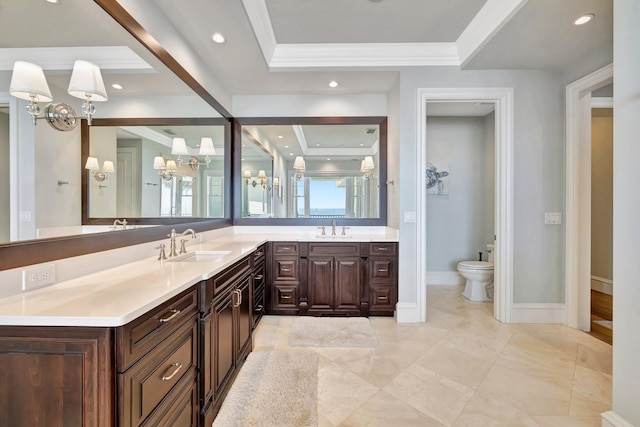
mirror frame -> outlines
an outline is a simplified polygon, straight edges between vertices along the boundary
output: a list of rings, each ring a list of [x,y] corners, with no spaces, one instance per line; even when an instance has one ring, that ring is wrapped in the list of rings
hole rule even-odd
[[[134,245],[158,240],[171,231],[172,225],[161,226],[132,230],[67,236],[45,239],[18,241],[0,245],[0,271],[46,262]],[[94,0],[109,16],[117,22],[166,66],[179,78],[207,103],[212,107],[231,125],[232,116],[187,70],[131,16],[116,0]],[[205,220],[197,222],[179,222],[183,226],[192,228],[196,231],[203,231],[227,227],[233,225],[231,216],[225,215],[225,219]],[[227,193],[225,200],[225,209],[232,209],[233,194]],[[231,150],[224,160],[232,159],[233,154]]]
[[[379,182],[379,218],[340,218],[340,225],[355,226],[387,226],[387,117],[381,116],[343,116],[339,117],[273,117],[251,118],[234,118],[233,159],[232,175],[233,179],[233,225],[300,226],[316,226],[327,225],[327,219],[321,218],[250,218],[242,217],[242,193],[241,189],[242,179],[238,179],[237,175],[242,169],[241,162],[242,126],[247,125],[327,125],[370,124],[379,126],[380,139],[379,144],[380,150],[379,157],[380,161]]]
[[[223,218],[189,217],[126,217],[128,224],[135,225],[147,224],[158,225],[181,224],[185,223],[220,221],[231,217],[231,197],[229,197],[232,191],[231,178],[231,123],[224,118],[109,118],[107,119],[93,119],[91,127],[104,126],[157,126],[161,125],[172,126],[224,126],[224,157],[223,161],[224,169],[224,201]],[[88,201],[89,177],[83,167],[89,155],[90,147],[90,128],[85,120],[82,120],[81,133],[81,154],[82,186],[81,190],[82,212],[82,225],[112,225],[117,218],[88,217],[89,205]]]

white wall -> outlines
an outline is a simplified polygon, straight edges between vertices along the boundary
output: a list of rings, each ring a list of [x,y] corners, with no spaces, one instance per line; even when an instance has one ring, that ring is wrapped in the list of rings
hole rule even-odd
[[[458,261],[478,259],[478,252],[486,252],[486,244],[493,242],[493,195],[489,198],[486,190],[493,182],[493,163],[487,164],[487,160],[493,153],[493,137],[487,142],[486,118],[482,117],[427,117],[427,161],[436,165],[448,165],[449,195],[427,195],[427,271],[432,272],[456,272]]]
[[[562,75],[543,71],[461,71],[455,67],[423,68],[404,69],[401,74],[400,89],[400,217],[403,222],[404,212],[416,212],[416,185],[423,182],[424,171],[416,171],[416,144],[423,144],[417,138],[417,116],[416,93],[418,88],[514,87],[515,129],[514,166],[515,174],[515,193],[514,280],[513,287],[514,303],[555,303],[564,301],[564,226],[544,226],[544,211],[564,211],[564,89]],[[400,222],[400,275],[399,302],[409,304],[417,304],[418,287],[415,264],[423,261],[415,258],[418,243],[415,223]]]
[[[88,186],[89,200],[89,207],[88,216],[102,218],[116,218],[117,178],[117,173],[111,174],[110,179],[100,182],[90,175],[89,170],[83,169],[83,173],[89,174]],[[90,145],[89,156],[97,158],[101,168],[104,161],[109,160],[117,164],[117,138],[116,134],[117,128],[109,126],[110,127],[90,127],[90,133],[91,143]],[[80,163],[79,159],[76,164]]]
[[[616,0],[614,4],[614,189],[614,214],[613,275],[615,283],[614,301],[613,392],[613,411],[632,425],[640,426],[640,370],[638,366],[640,351],[640,287],[639,283],[640,271],[640,221],[640,193],[637,188],[640,178],[638,163],[640,156],[640,78],[640,57],[638,53],[638,42],[640,38],[640,4],[635,0]]]

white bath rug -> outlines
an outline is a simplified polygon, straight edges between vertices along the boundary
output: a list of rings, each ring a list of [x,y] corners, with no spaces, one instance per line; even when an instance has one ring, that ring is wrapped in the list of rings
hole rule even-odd
[[[259,352],[250,353],[224,401],[212,427],[314,427],[318,426],[317,401],[318,367],[318,356],[310,352]]]
[[[378,347],[378,340],[371,326],[368,318],[354,317],[297,317],[294,322],[289,337],[289,345],[299,347]]]

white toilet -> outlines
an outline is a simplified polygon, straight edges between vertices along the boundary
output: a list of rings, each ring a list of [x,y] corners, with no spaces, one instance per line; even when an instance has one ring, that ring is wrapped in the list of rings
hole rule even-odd
[[[458,263],[457,268],[458,272],[466,279],[466,284],[462,295],[470,301],[492,301],[493,297],[493,281],[494,275],[493,254],[494,244],[487,244],[488,257],[488,261],[462,261]]]

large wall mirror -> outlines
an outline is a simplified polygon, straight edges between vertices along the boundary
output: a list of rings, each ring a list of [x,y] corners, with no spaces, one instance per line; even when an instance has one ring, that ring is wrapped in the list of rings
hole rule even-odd
[[[96,119],[91,126],[83,127],[83,142],[81,167],[85,169],[83,177],[83,224],[111,224],[117,219],[126,218],[130,224],[163,224],[184,222],[190,220],[230,217],[230,205],[226,199],[230,191],[230,123],[223,119],[183,118],[179,119]],[[100,169],[96,170],[87,169],[87,159],[94,159]],[[104,161],[114,163],[114,170],[106,173],[103,169]]]
[[[386,225],[386,146],[387,140],[386,117],[325,117],[321,118],[249,118],[237,119],[235,143],[235,224],[258,224],[291,225],[298,224],[325,225],[335,220],[342,224],[361,225]]]
[[[115,1],[68,0],[55,4],[39,0],[9,1],[1,7],[5,25],[0,26],[0,129],[0,183],[0,270],[38,263],[160,239],[178,224],[201,231],[231,225],[230,142],[230,114]],[[28,102],[8,95],[14,61],[29,61],[42,67],[54,101],[69,104],[81,115],[81,102],[68,94],[71,70],[76,59],[89,60],[100,67],[108,96],[107,102],[94,103],[96,110],[91,128],[85,122],[70,131],[57,131],[42,119],[34,125],[24,109]],[[172,159],[171,150],[152,145],[151,140],[165,131],[185,134],[188,157],[207,164],[191,140],[192,126],[206,127],[216,151],[208,165],[199,165],[197,170],[185,164],[177,168],[164,193],[160,194],[161,178],[147,157],[156,154],[168,161]],[[116,141],[90,147],[90,129],[94,127],[105,132],[92,139],[106,139],[105,133],[113,133]],[[138,155],[136,171],[127,167],[124,153],[119,159],[116,151],[126,152],[128,143],[131,156]],[[128,230],[111,227],[115,218],[128,218]],[[48,28],[52,22],[65,31],[33,32],[28,28]],[[84,169],[90,153],[100,164],[95,170]],[[103,172],[105,159],[113,163],[104,181],[97,180]],[[47,103],[42,101],[40,108],[44,111]],[[24,26],[26,16],[30,25]]]

